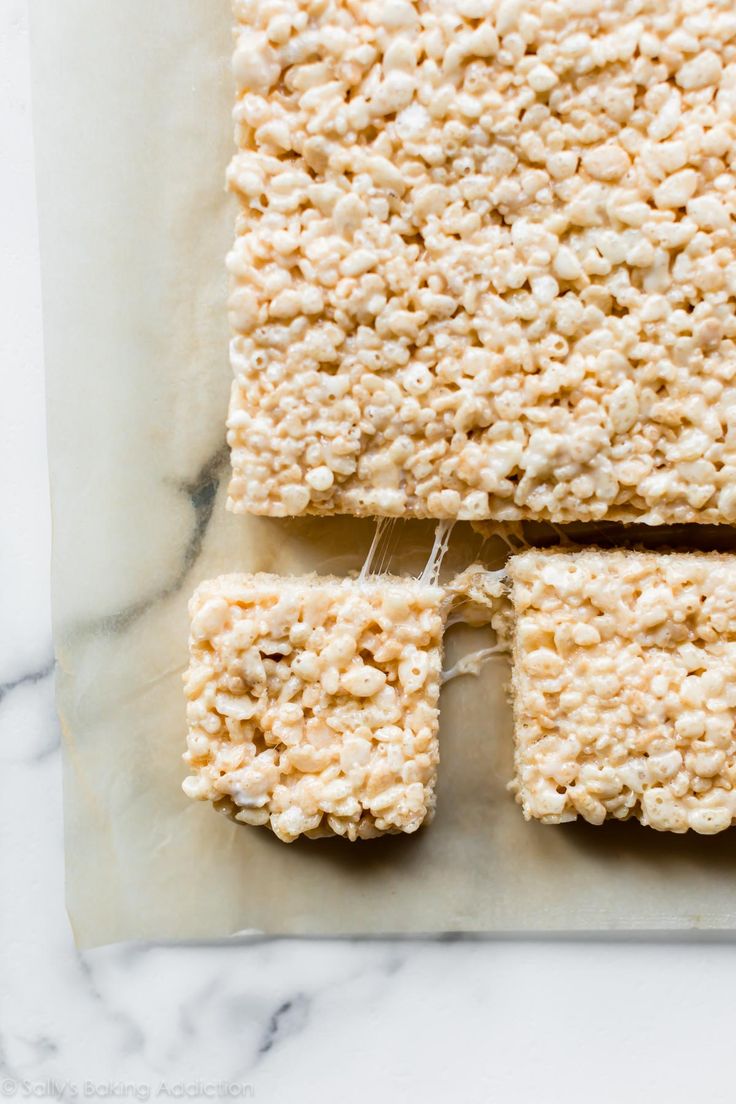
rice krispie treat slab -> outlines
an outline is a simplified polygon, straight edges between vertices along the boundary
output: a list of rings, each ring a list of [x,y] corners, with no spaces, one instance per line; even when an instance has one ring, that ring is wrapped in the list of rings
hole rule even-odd
[[[608,817],[625,819],[631,816],[660,831],[714,833],[730,827],[736,816],[736,557],[726,554],[532,551],[511,558],[509,568],[516,621],[513,674],[516,788],[525,816],[556,824],[581,817],[596,825]]]
[[[233,386],[229,425],[233,470],[229,498],[231,510],[278,516],[309,513],[515,519],[736,522],[736,316],[736,175],[736,14],[731,0],[375,0],[236,0],[236,153],[228,180],[243,205],[230,258]]]
[[[280,839],[289,843],[301,835],[340,834],[352,840],[393,832],[413,832],[433,815],[438,758],[438,701],[441,671],[444,591],[438,587],[391,577],[361,581],[314,576],[283,578],[267,574],[223,576],[202,584],[191,599],[190,665],[185,677],[189,733],[185,759],[192,772],[183,785],[188,797],[230,802],[238,821],[269,826]]]

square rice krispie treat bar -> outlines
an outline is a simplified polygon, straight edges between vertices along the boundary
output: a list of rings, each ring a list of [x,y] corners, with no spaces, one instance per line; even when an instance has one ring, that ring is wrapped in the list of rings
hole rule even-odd
[[[182,788],[190,798],[229,801],[238,821],[268,826],[287,843],[302,835],[340,834],[352,840],[397,832],[413,832],[433,816],[438,759],[438,700],[441,675],[444,591],[436,586],[386,576],[362,581],[312,576],[297,578],[260,574],[223,576],[202,584],[191,599],[190,665],[185,678],[189,733],[185,759],[191,771]]]
[[[736,811],[736,556],[694,553],[670,554],[619,551],[529,552],[513,557],[509,566],[516,619],[513,668],[517,797],[527,817],[555,824],[581,817],[596,825],[608,817],[636,819],[661,831],[715,833],[732,825]]]
[[[228,506],[234,510],[279,516],[308,513],[514,519],[735,522],[736,510],[736,8],[727,0],[236,0],[237,145],[228,179],[242,206],[231,256],[234,385],[228,425],[233,467]]]

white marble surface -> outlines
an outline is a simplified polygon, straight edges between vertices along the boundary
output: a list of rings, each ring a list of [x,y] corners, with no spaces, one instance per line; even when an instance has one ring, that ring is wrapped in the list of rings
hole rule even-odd
[[[53,707],[48,585],[49,516],[45,461],[39,276],[32,173],[25,0],[3,0],[0,10],[0,298],[4,306],[0,345],[0,854],[0,1095],[10,1099],[253,1099],[263,1101],[315,1101],[346,1094],[385,1101],[542,1102],[687,1100],[732,1101],[732,990],[736,975],[736,945],[577,942],[281,940],[191,946],[125,945],[80,954],[74,948],[64,908],[58,727]]]

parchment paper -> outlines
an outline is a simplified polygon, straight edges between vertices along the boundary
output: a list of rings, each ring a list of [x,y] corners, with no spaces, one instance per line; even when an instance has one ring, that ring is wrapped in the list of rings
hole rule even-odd
[[[245,930],[285,933],[731,929],[736,907],[734,837],[662,836],[633,824],[551,827],[526,823],[504,787],[511,774],[510,710],[504,700],[505,662],[448,684],[442,696],[440,796],[435,824],[414,836],[351,845],[338,839],[282,845],[266,831],[237,826],[204,804],[191,804],[180,791],[185,728],[180,674],[186,659],[186,599],[200,579],[230,570],[343,571],[360,566],[373,533],[371,523],[342,519],[284,522],[230,517],[224,511],[224,423],[229,383],[223,261],[235,216],[222,186],[231,147],[230,0],[31,0],[38,189],[41,229],[54,537],[53,581],[59,705],[64,735],[68,907],[78,942],[86,946],[135,937],[211,938]],[[415,568],[431,545],[431,526],[407,522],[391,570]],[[468,563],[478,542],[467,526],[455,529],[450,568]],[[448,661],[485,638],[452,630]]]

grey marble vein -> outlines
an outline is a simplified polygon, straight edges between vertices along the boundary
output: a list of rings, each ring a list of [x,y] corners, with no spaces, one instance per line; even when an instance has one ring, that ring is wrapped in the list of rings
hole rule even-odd
[[[304,992],[296,992],[294,996],[283,1002],[274,1010],[269,1019],[258,1047],[256,1061],[260,1060],[274,1048],[288,1038],[299,1034],[307,1025],[312,1002]]]
[[[89,996],[101,1014],[119,1033],[119,1052],[122,1058],[144,1050],[146,1040],[145,1034],[136,1020],[118,1009],[113,1008],[100,989],[96,981],[94,959],[91,955],[76,951],[76,958],[79,972]]]
[[[178,567],[174,575],[152,593],[141,598],[119,611],[86,621],[73,627],[67,634],[70,640],[88,636],[99,632],[110,633],[121,633],[130,627],[156,605],[178,592],[201,554],[208,527],[212,517],[220,483],[229,455],[227,448],[223,446],[205,462],[193,480],[175,484],[178,490],[188,498],[193,510],[193,523]]]
[[[47,679],[53,674],[54,668],[54,660],[53,658],[45,662],[43,666],[4,683],[0,684],[0,704],[14,691],[22,687],[34,686]]]

